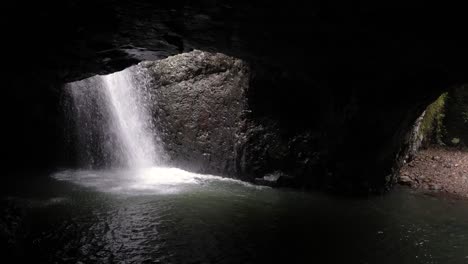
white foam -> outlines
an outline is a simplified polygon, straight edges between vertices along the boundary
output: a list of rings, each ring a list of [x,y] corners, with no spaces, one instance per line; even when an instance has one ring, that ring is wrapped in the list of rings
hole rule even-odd
[[[86,187],[92,188],[98,191],[110,193],[117,193],[135,195],[160,194],[170,194],[179,193],[197,186],[222,182],[226,184],[233,184],[253,188],[266,188],[264,187],[256,186],[249,183],[233,179],[210,175],[199,174],[186,171],[177,168],[163,167],[151,167],[142,169],[128,170],[108,170],[104,171],[84,170],[66,170],[55,173],[52,177],[58,180],[71,182]]]

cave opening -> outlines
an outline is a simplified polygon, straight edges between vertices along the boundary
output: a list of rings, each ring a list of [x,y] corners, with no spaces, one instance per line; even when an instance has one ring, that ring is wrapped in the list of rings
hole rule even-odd
[[[400,170],[399,183],[421,189],[463,197],[467,196],[468,183],[467,179],[468,175],[468,153],[467,149],[468,121],[466,114],[468,110],[468,98],[467,93],[468,89],[466,85],[461,85],[451,89],[440,96],[428,106],[421,116],[417,119],[410,137],[410,150],[407,155],[404,166]]]

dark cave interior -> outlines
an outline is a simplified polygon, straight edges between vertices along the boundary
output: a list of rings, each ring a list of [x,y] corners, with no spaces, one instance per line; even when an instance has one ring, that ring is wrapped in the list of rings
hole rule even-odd
[[[430,105],[443,94],[461,95],[448,103],[467,107],[468,57],[466,30],[466,9],[449,3],[356,1],[287,1],[181,0],[161,1],[139,0],[55,0],[44,2],[9,1],[2,6],[4,74],[2,114],[4,182],[0,188],[0,247],[18,262],[59,263],[113,263],[153,261],[159,263],[308,263],[321,259],[321,263],[466,263],[467,200],[410,191],[395,183],[439,191],[444,185],[436,181],[430,182],[414,174],[439,172],[467,187],[457,189],[465,198],[468,185],[466,145],[468,126],[468,111],[449,106],[445,144],[464,145],[447,151],[444,147],[414,152],[423,140],[415,130]],[[77,153],[81,143],[72,139],[68,123],[72,118],[68,86],[81,82],[86,90],[90,83],[101,89],[80,98],[93,107],[84,111],[89,122],[73,124],[87,133],[103,124],[111,126],[112,121],[99,119],[108,114],[102,105],[109,103],[102,98],[105,76],[136,70],[132,80],[149,90],[151,117],[168,160],[174,168],[155,168],[149,172],[165,177],[153,178],[131,172],[88,171],[78,166]],[[98,137],[116,139],[103,133],[99,130]],[[109,158],[100,152],[103,164]]]
[[[248,99],[253,118],[272,120],[285,138],[306,132],[310,135],[309,151],[319,158],[313,174],[323,174],[324,182],[359,188],[378,190],[392,185],[398,158],[404,151],[405,139],[414,121],[431,101],[444,91],[466,82],[466,43],[460,9],[423,3],[399,5],[395,3],[389,6],[375,3],[346,4],[322,1],[312,3],[278,2],[264,2],[226,1],[193,2],[185,1],[157,2],[145,1],[55,1],[25,6],[18,4],[8,6],[6,19],[8,23],[7,61],[6,104],[6,116],[8,144],[2,149],[8,153],[6,163],[13,167],[46,169],[63,162],[63,131],[59,115],[61,93],[60,88],[64,83],[95,75],[117,71],[143,60],[154,60],[194,49],[219,52],[245,60],[252,70]]]

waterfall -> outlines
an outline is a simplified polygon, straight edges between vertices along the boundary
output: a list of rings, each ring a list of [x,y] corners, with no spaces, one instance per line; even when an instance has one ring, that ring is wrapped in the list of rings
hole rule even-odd
[[[91,168],[104,167],[145,168],[161,164],[161,148],[157,143],[157,134],[150,111],[152,101],[147,91],[142,83],[140,78],[148,78],[145,73],[137,70],[137,66],[105,76],[97,76],[81,81],[71,83],[66,86],[66,92],[71,102],[68,113],[73,126],[77,155],[82,165]]]
[[[159,138],[157,126],[152,109],[157,102],[153,90],[151,74],[144,68],[138,65],[106,76],[96,76],[80,81],[67,84],[64,88],[65,94],[63,103],[65,114],[68,120],[68,130],[70,149],[76,151],[75,156],[79,163],[77,169],[66,169],[58,171],[52,175],[55,180],[68,181],[105,192],[118,193],[124,193],[129,195],[150,194],[172,194],[188,190],[190,186],[201,184],[205,185],[210,182],[221,181],[250,185],[231,179],[226,179],[211,175],[203,175],[168,166]]]

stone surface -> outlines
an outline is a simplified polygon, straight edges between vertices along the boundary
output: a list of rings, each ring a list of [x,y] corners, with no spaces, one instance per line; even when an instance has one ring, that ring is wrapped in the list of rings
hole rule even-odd
[[[246,94],[249,87],[249,67],[243,61],[221,54],[193,51],[154,62],[147,62],[139,64],[153,76],[153,82],[149,84],[154,101],[154,115],[157,120],[156,124],[160,130],[161,141],[173,165],[180,166],[196,172],[222,174],[228,176],[238,176],[237,164],[239,159],[239,149],[244,143],[245,138],[243,132],[245,128],[247,104]]]
[[[204,52],[196,50],[167,58],[159,61],[139,63],[139,68],[147,75],[151,75],[150,82],[144,83],[154,104],[152,113],[160,133],[160,138],[171,165],[202,173],[208,173],[239,178],[273,186],[301,186],[324,181],[326,166],[323,162],[321,149],[316,146],[319,137],[308,131],[287,131],[281,127],[278,120],[261,118],[252,115],[252,109],[248,102],[251,87],[250,68],[246,62],[222,54]],[[268,175],[276,175],[272,181]],[[141,78],[143,82],[149,78]]]
[[[468,85],[463,86],[455,87],[449,91],[445,111],[444,126],[445,132],[444,139],[444,143],[450,146],[461,147],[468,148]]]

